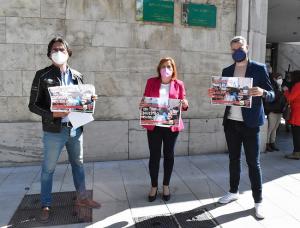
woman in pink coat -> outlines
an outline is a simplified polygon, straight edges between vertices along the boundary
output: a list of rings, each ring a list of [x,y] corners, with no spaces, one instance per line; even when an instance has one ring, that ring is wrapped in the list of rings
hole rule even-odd
[[[174,163],[174,149],[177,137],[179,133],[184,127],[182,119],[180,119],[178,126],[165,127],[145,125],[142,126],[147,129],[147,134],[150,153],[149,165],[149,169],[152,187],[148,196],[149,203],[156,199],[158,186],[158,177],[161,154],[161,148],[163,143],[164,164],[163,193],[162,198],[167,202],[170,198],[170,192],[169,185]],[[188,109],[188,102],[185,98],[185,90],[183,82],[177,79],[177,72],[175,62],[171,57],[167,57],[161,59],[157,67],[157,72],[158,76],[148,79],[147,82],[144,93],[144,97],[153,97],[176,99],[180,99],[182,104],[182,110],[185,111]],[[140,108],[144,106],[144,98],[143,98],[140,104]]]

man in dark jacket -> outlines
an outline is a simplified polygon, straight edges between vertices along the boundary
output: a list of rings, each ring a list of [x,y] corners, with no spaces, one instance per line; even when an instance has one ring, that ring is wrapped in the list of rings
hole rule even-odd
[[[264,218],[264,213],[262,205],[262,181],[259,157],[260,152],[259,147],[259,127],[263,125],[265,116],[262,101],[262,97],[267,101],[272,101],[274,98],[274,94],[265,65],[249,60],[248,55],[248,47],[246,39],[240,36],[237,36],[232,39],[230,43],[232,53],[232,57],[235,63],[228,67],[223,69],[222,76],[227,77],[249,77],[253,78],[253,87],[249,91],[249,95],[252,96],[252,108],[246,108],[235,106],[226,106],[223,122],[226,140],[228,148],[229,154],[230,190],[227,194],[219,199],[219,203],[225,204],[238,199],[239,195],[238,190],[240,180],[241,164],[241,146],[243,145],[248,166],[252,192],[255,204],[255,213],[256,217],[261,219]]]
[[[59,157],[64,146],[66,146],[72,170],[74,184],[77,192],[77,196],[76,205],[94,208],[100,208],[100,204],[92,200],[87,198],[85,182],[85,176],[83,164],[83,131],[82,127],[74,129],[68,119],[68,112],[51,112],[50,107],[51,101],[48,88],[54,86],[63,86],[74,85],[83,83],[82,74],[70,68],[67,63],[72,54],[72,52],[67,42],[62,37],[56,37],[49,42],[47,54],[48,58],[52,61],[52,65],[36,72],[32,85],[29,106],[30,111],[42,117],[43,133],[43,158],[41,178],[41,203],[42,209],[40,219],[43,222],[48,222],[52,200],[51,194],[52,190],[53,174]]]
[[[271,73],[270,78],[274,92],[275,92],[275,98],[273,102],[265,102],[264,104],[264,108],[265,112],[268,117],[268,131],[267,135],[266,152],[279,151],[279,149],[276,145],[275,143],[277,130],[280,124],[282,115],[284,109],[286,104],[286,100],[283,93],[281,86],[283,81],[282,76],[281,74],[277,73]]]

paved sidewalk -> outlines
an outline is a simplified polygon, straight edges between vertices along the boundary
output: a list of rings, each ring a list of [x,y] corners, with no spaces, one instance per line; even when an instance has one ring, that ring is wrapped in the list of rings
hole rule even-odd
[[[243,158],[243,168],[240,187],[240,199],[227,205],[219,205],[216,200],[228,190],[228,159],[227,154],[220,154],[185,157],[177,157],[175,162],[173,175],[171,181],[171,189],[172,197],[170,201],[166,203],[159,198],[153,203],[147,202],[147,195],[150,188],[150,183],[147,165],[148,160],[119,161],[86,163],[86,180],[88,189],[93,189],[94,199],[102,203],[101,209],[93,211],[93,222],[89,224],[83,224],[64,226],[62,227],[104,227],[109,228],[134,227],[134,218],[167,214],[173,214],[198,208],[207,208],[221,226],[225,228],[255,227],[279,228],[283,227],[294,228],[300,228],[300,161],[284,159],[284,153],[290,153],[292,148],[291,135],[280,131],[279,144],[282,151],[270,153],[262,153],[263,187],[264,203],[266,211],[266,220],[257,220],[254,216],[253,201],[250,189],[247,167]],[[39,179],[41,170],[39,166],[29,166],[25,167],[0,168],[0,227],[5,226],[9,221],[25,194],[34,194],[39,193],[40,186]],[[57,165],[54,179],[53,192],[74,191],[70,166],[66,164]],[[159,183],[162,183],[162,173],[161,171]]]

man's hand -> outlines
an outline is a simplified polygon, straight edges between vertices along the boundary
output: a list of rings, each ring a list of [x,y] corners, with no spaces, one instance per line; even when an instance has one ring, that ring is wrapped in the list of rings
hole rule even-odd
[[[96,101],[98,99],[98,95],[92,95],[91,99],[92,101]]]
[[[61,118],[59,117],[63,118],[61,117],[66,117],[69,113],[70,112],[53,112],[53,118]]]
[[[263,96],[264,91],[265,90],[259,87],[252,87],[254,88],[250,88],[249,91],[249,95],[252,96]]]
[[[284,86],[282,87],[283,91],[287,91],[288,89],[288,87],[286,86]]]

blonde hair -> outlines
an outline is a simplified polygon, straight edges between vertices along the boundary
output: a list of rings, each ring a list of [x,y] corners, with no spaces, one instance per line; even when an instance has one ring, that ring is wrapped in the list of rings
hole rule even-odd
[[[168,61],[170,61],[171,64],[173,69],[172,80],[176,80],[178,75],[177,72],[176,65],[174,59],[170,57],[165,57],[161,59],[157,67],[157,69],[158,77],[161,78],[160,69],[163,64]]]

